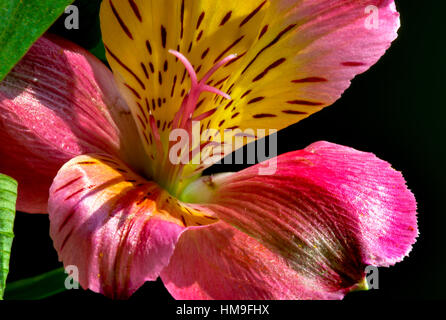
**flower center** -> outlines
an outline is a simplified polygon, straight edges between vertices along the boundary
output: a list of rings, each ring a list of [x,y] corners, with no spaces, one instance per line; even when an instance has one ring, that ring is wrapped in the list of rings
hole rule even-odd
[[[169,133],[169,141],[164,143],[161,138],[155,118],[151,113],[149,117],[149,123],[155,142],[156,153],[158,159],[162,159],[159,166],[155,172],[154,179],[170,192],[172,195],[179,195],[189,183],[200,177],[201,171],[189,177],[183,177],[183,171],[186,165],[190,164],[191,160],[195,154],[200,153],[207,143],[202,144],[200,140],[197,146],[192,142],[198,137],[193,137],[193,123],[210,117],[216,110],[207,111],[193,117],[195,111],[201,94],[205,92],[209,92],[220,96],[228,100],[232,99],[229,95],[216,88],[206,84],[212,75],[222,67],[237,57],[234,53],[230,55],[215,64],[205,75],[200,81],[193,66],[186,57],[177,51],[169,50],[169,53],[173,55],[182,62],[190,77],[191,83],[191,88],[188,94],[185,96],[179,109],[174,116],[171,129]],[[176,136],[187,137],[187,142],[177,148],[178,143],[176,139],[171,139],[172,132]],[[174,154],[170,151],[176,146]],[[171,159],[173,155],[176,159]]]

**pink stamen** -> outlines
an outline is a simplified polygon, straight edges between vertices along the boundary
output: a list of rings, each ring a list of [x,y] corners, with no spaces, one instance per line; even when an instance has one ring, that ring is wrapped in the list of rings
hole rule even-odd
[[[225,65],[232,60],[236,58],[237,58],[237,54],[231,54],[220,61],[212,68],[211,68],[201,81],[203,83],[207,82],[212,75],[220,68]]]
[[[182,105],[174,117],[174,128],[185,128],[187,121],[191,119],[199,98],[202,92],[208,92],[216,94],[230,101],[231,97],[227,94],[218,89],[208,85],[206,83],[213,74],[220,68],[238,56],[235,54],[230,55],[220,61],[209,70],[203,78],[198,82],[196,73],[192,65],[184,55],[177,51],[173,50],[169,50],[169,52],[180,60],[185,67],[191,79],[191,87],[190,91],[183,101]]]
[[[206,84],[210,77],[220,68],[236,58],[238,57],[235,53],[226,57],[213,66],[199,82],[198,77],[192,65],[184,55],[177,51],[173,50],[167,51],[181,61],[189,74],[191,81],[191,88],[189,92],[184,98],[179,110],[174,115],[172,126],[173,129],[185,129],[189,134],[190,140],[192,135],[192,121],[199,121],[212,115],[216,110],[216,108],[212,110],[203,113],[194,118],[192,118],[201,94],[204,92],[209,92],[217,95],[229,100],[231,99],[230,95],[216,88]],[[167,172],[168,180],[174,186],[180,178],[184,168],[183,164],[186,156],[190,159],[196,151],[202,150],[206,146],[213,143],[209,142],[199,146],[193,150],[188,151],[183,149],[182,153],[185,152],[182,158],[181,164],[177,166],[170,166]],[[157,128],[151,116],[150,125],[154,134],[158,149],[160,149],[162,154],[163,149]],[[173,143],[172,141],[171,141],[169,145],[169,151]],[[168,161],[166,156],[165,161]]]
[[[173,50],[169,50],[168,52],[176,57],[182,62],[189,74],[191,79],[192,85],[192,87],[196,86],[198,82],[196,73],[192,65],[184,55],[177,51]]]

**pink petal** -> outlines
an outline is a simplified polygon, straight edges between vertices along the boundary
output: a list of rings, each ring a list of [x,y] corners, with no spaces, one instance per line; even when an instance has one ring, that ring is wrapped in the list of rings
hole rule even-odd
[[[211,186],[211,191],[199,189],[195,199],[208,201],[202,207],[214,212],[217,217],[257,240],[285,261],[299,275],[299,283],[311,282],[311,286],[315,286],[321,297],[345,293],[363,280],[365,265],[388,266],[402,260],[409,252],[417,237],[416,204],[413,194],[407,189],[403,176],[388,164],[372,154],[325,142],[318,142],[303,150],[289,153],[231,175],[214,179],[204,178],[204,185]],[[260,175],[265,166],[273,166],[277,160],[277,172],[272,175]],[[269,292],[271,296],[283,297],[282,286],[277,286],[278,292]],[[291,292],[296,296],[313,298],[313,294]],[[168,275],[167,280],[176,282],[180,275]],[[181,297],[191,297],[192,293],[177,293]],[[209,297],[216,294],[200,287]],[[200,281],[191,274],[189,281]],[[174,267],[169,267],[168,272],[175,273]],[[183,270],[181,274],[188,274],[192,270]],[[227,299],[233,290],[225,292]],[[178,266],[174,258],[170,264]],[[199,250],[220,250],[215,248]],[[185,243],[185,248],[193,245]],[[297,284],[295,290],[301,290]],[[176,283],[169,287],[176,288]]]
[[[39,39],[21,61],[0,84],[0,171],[17,179],[19,183],[18,210],[35,213],[47,212],[48,189],[59,168],[67,161],[77,155],[88,152],[106,152],[114,154],[122,153],[120,140],[124,139],[119,130],[130,131],[127,118],[131,118],[128,108],[119,95],[111,73],[101,62],[84,50],[66,41],[52,37]],[[113,120],[118,118],[121,125],[119,129]]]
[[[62,167],[51,186],[49,204],[50,234],[60,258],[65,266],[74,265],[79,269],[79,281],[83,288],[102,293],[112,298],[127,298],[146,281],[155,280],[163,268],[167,265],[178,238],[184,227],[170,213],[163,200],[168,194],[154,183],[147,181],[135,174],[120,161],[112,157],[103,155],[77,156]]]
[[[225,223],[223,222],[214,225],[184,232],[179,241],[169,264],[161,273],[161,277],[166,287],[173,297],[177,299],[216,299],[220,300],[235,299],[263,299],[267,300],[276,299],[339,299],[343,297],[343,292],[329,292],[316,281],[306,278],[288,266],[286,260],[266,248],[254,239]]]

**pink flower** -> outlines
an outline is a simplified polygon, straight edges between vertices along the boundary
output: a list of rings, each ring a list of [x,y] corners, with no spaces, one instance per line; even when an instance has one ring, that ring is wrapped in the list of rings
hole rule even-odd
[[[230,131],[238,147],[251,140],[263,137],[237,134],[248,129],[281,129],[297,122],[337,100],[355,75],[365,71],[378,60],[396,37],[399,21],[393,0],[313,0],[137,1],[104,0],[101,9],[101,24],[107,57],[114,74],[86,51],[61,39],[49,36],[40,39],[0,85],[0,171],[19,180],[18,210],[33,213],[48,212],[54,245],[64,265],[77,265],[82,286],[114,298],[127,298],[145,282],[160,277],[173,297],[180,299],[339,299],[350,291],[363,285],[366,265],[389,266],[403,259],[409,252],[417,236],[416,203],[401,174],[372,154],[325,142],[317,142],[302,150],[285,154],[236,173],[201,178],[201,172],[213,163],[194,162],[195,151],[215,150],[217,136]],[[192,136],[192,121],[200,121],[203,142],[176,150],[183,162],[175,165],[169,156],[176,142],[169,140],[173,131],[179,129]],[[261,175],[261,168],[277,167],[273,175]],[[221,153],[219,158],[233,151],[234,147]],[[217,129],[209,136],[206,129]]]

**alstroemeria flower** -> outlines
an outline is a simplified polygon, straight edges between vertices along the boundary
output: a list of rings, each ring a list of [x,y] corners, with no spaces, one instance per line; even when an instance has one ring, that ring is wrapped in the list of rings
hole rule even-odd
[[[95,58],[81,48],[54,37],[40,39],[0,86],[0,171],[20,181],[18,209],[27,212],[49,212],[51,236],[63,264],[78,266],[81,286],[117,299],[128,297],[145,282],[160,277],[173,297],[181,299],[339,299],[353,289],[363,286],[366,265],[391,266],[407,255],[417,236],[416,203],[401,174],[372,154],[325,142],[315,143],[303,150],[285,154],[237,173],[200,177],[202,171],[211,165],[189,161],[173,164],[168,156],[175,142],[169,139],[173,130],[181,129],[191,134],[193,120],[201,122],[200,134],[214,128],[222,136],[229,130],[281,129],[297,122],[337,100],[355,75],[365,71],[381,57],[397,35],[399,17],[392,0],[235,0],[213,1],[191,0],[104,0],[101,9],[101,27],[108,60],[115,76]],[[177,150],[182,158],[213,145],[214,133],[197,145]],[[366,8],[376,8],[379,21],[370,27]],[[274,175],[261,175],[259,171],[273,161],[278,165]],[[233,138],[243,145],[250,136],[235,134]],[[234,149],[222,151],[222,157]]]

